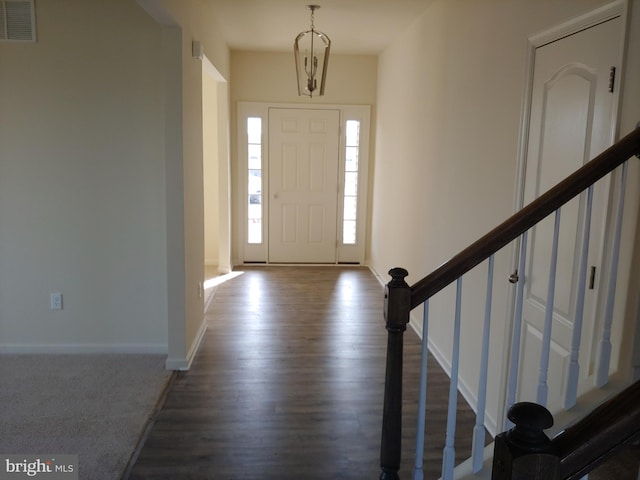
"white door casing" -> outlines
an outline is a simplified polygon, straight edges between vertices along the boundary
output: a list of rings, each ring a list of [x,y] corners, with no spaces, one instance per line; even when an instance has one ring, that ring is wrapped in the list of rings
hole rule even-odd
[[[528,141],[526,147],[526,165],[522,190],[523,203],[527,204],[601,152],[612,143],[618,94],[609,90],[610,67],[620,70],[620,50],[624,24],[618,16],[541,45],[534,50],[534,66],[528,124]],[[560,233],[552,323],[550,357],[547,382],[549,391],[548,406],[553,407],[561,402],[565,383],[575,317],[578,276],[578,259],[580,254],[585,201],[582,194],[560,210]],[[524,294],[520,371],[517,400],[535,402],[540,373],[540,361],[547,296],[554,218],[553,214],[530,231]],[[598,306],[602,296],[599,287],[607,284],[601,276],[603,270],[603,248],[605,244],[610,180],[606,177],[595,186],[588,262],[597,272],[592,289],[587,290],[579,360],[581,385],[586,388],[586,380],[592,375],[597,352],[595,343],[598,323]]]

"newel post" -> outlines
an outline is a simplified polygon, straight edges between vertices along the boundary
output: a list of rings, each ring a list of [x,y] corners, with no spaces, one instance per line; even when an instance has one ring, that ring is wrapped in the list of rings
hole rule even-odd
[[[497,435],[495,440],[492,476],[492,480],[559,480],[560,459],[554,450],[551,442],[543,430],[553,427],[553,418],[550,412],[543,406],[529,402],[515,403],[509,410],[508,417],[515,425],[511,430]]]
[[[380,461],[381,472],[380,480],[399,480],[398,472],[400,467],[401,450],[402,394],[403,356],[403,335],[407,325],[411,308],[411,289],[404,279],[408,274],[407,270],[400,268],[392,268],[389,273],[393,279],[385,286],[385,295],[384,314],[388,336],[385,383]]]

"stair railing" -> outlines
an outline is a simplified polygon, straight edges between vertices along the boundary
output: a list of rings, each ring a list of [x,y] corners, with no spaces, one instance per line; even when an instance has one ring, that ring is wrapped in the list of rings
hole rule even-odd
[[[391,281],[386,285],[384,313],[388,337],[380,460],[381,480],[397,480],[401,459],[401,446],[403,335],[410,318],[411,310],[423,304],[423,353],[420,394],[418,410],[418,433],[416,441],[416,460],[414,470],[414,480],[422,480],[422,459],[424,439],[424,415],[426,395],[426,365],[428,330],[429,299],[453,282],[457,283],[447,429],[443,458],[442,479],[449,480],[453,478],[455,451],[454,442],[458,377],[462,276],[481,263],[488,259],[487,302],[486,306],[481,363],[483,367],[479,385],[478,416],[474,430],[473,461],[474,473],[482,469],[482,451],[484,447],[484,406],[486,390],[486,365],[488,353],[489,323],[494,254],[516,239],[520,239],[519,275],[524,276],[528,230],[556,211],[555,233],[556,255],[560,208],[587,189],[587,205],[592,197],[592,187],[596,182],[623,164],[619,194],[618,217],[615,229],[618,233],[613,256],[617,255],[622,219],[621,214],[624,196],[624,185],[628,158],[640,154],[640,127],[636,129],[491,231],[412,286],[406,283],[407,270],[400,268],[390,269]],[[517,288],[507,391],[507,410],[515,403],[521,329],[523,282],[519,282]],[[551,315],[546,315],[540,383],[538,390],[538,403],[546,404],[546,379],[551,323]],[[599,369],[608,375],[611,319],[606,317],[600,356],[605,366]],[[607,306],[612,305],[616,280],[609,286]],[[554,277],[552,260],[549,291],[553,289]],[[582,249],[582,263],[586,262],[587,243]],[[572,348],[572,365],[575,352],[579,347],[574,340]],[[568,392],[565,397],[571,399],[575,402],[575,392]],[[585,232],[588,236],[589,221],[585,221]],[[568,389],[577,389],[577,382]],[[606,383],[606,377],[597,381]]]
[[[640,439],[640,380],[614,397],[602,404],[575,424],[567,428],[550,440],[543,431],[553,425],[553,418],[550,412],[540,405],[533,403],[517,403],[510,409],[509,414],[515,425],[511,430],[500,434],[496,437],[493,462],[492,480],[579,480],[606,461],[614,457],[626,446]]]

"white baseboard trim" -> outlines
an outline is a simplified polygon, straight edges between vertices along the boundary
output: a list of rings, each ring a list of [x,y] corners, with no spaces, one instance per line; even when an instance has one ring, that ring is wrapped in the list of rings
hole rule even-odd
[[[165,365],[165,370],[184,371],[188,371],[190,367],[190,363],[184,358],[167,358]]]
[[[174,358],[168,357],[165,363],[165,368],[168,370],[188,371],[190,368],[200,345],[207,329],[207,322],[204,318],[188,352],[186,358]]]
[[[213,300],[215,292],[215,287],[210,287],[205,290],[204,313],[205,312],[206,313],[210,306]]]
[[[6,344],[0,346],[0,354],[167,354],[169,347],[165,344]]]
[[[388,279],[385,281],[381,275],[370,265],[366,265],[366,266],[371,272],[378,281],[383,287],[392,279],[387,275]]]
[[[186,358],[169,358],[169,356],[165,362],[165,370],[185,371],[189,370],[190,365]]]
[[[189,366],[191,365],[201,343],[205,333],[207,329],[207,321],[203,318],[201,324],[187,355],[187,358],[189,362]]]

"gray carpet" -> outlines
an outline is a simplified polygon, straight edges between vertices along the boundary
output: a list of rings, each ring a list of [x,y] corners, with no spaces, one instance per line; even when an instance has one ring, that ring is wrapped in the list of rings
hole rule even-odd
[[[165,355],[0,355],[0,452],[6,454],[78,454],[80,479],[107,480],[119,479],[123,473],[150,416],[171,375],[164,367]]]

